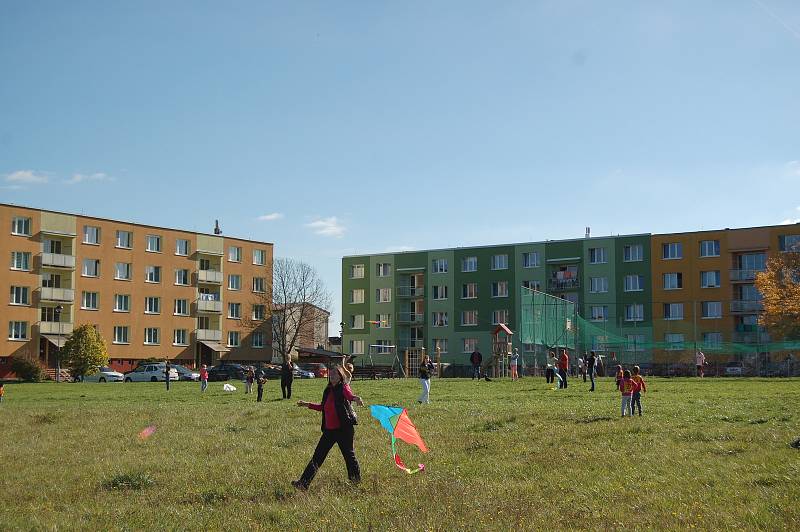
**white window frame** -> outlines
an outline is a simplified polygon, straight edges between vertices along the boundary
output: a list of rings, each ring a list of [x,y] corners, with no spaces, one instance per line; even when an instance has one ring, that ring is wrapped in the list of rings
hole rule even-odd
[[[240,347],[240,331],[228,331],[227,340],[227,347]]]
[[[187,299],[175,299],[174,302],[173,314],[176,316],[189,316],[189,307]]]
[[[33,234],[31,232],[32,218],[19,216],[14,216],[12,219],[12,225],[11,234],[18,236],[30,236]]]
[[[356,315],[351,315],[350,326],[351,329],[355,329],[357,330],[364,329],[365,325],[365,319],[364,314],[354,314]]]
[[[133,233],[129,231],[117,230],[116,233],[116,242],[115,247],[121,249],[132,249],[133,237]],[[124,244],[123,240],[127,242],[127,245]]]
[[[376,303],[391,303],[392,299],[392,292],[391,288],[376,288]]]
[[[146,238],[146,252],[155,253],[162,253],[162,238],[160,235],[148,234]]]
[[[608,262],[607,258],[606,247],[598,247],[596,248],[589,248],[589,264],[604,264]]]
[[[711,257],[719,257],[720,255],[721,248],[719,240],[700,240],[700,258]],[[711,249],[711,253],[707,253],[709,245],[710,244]]]
[[[350,272],[349,279],[363,279],[365,275],[365,266],[362,262],[361,264],[350,264]]]
[[[492,325],[498,325],[503,324],[508,325],[508,322],[510,314],[508,309],[496,309],[498,310],[493,310],[492,315]]]
[[[173,345],[178,346],[185,346],[189,345],[188,342],[188,333],[186,329],[173,329]]]
[[[114,312],[130,312],[130,294],[115,294],[114,301]],[[120,305],[123,301],[126,305]]]
[[[685,349],[685,335],[682,333],[665,333],[664,337],[666,346],[666,350],[681,350]]]
[[[253,265],[257,265],[262,266],[266,264],[266,250],[257,248],[253,250]]]
[[[82,244],[95,245],[100,245],[101,232],[101,228],[96,226],[84,225],[83,238]]]
[[[608,293],[608,277],[590,277],[590,293]]]
[[[448,351],[448,338],[434,338],[432,341],[432,353],[436,353],[438,347],[441,354],[446,354]]]
[[[444,311],[436,311],[432,313],[432,322],[431,327],[447,327],[449,322],[448,317],[448,312]]]
[[[18,271],[31,271],[31,253],[29,252],[11,251],[11,265],[10,269]]]
[[[255,349],[264,349],[264,335],[262,331],[254,331],[251,335],[251,347]]]
[[[492,270],[508,270],[508,254],[498,254],[496,255],[492,255],[491,259],[490,268]]]
[[[149,314],[156,315],[161,313],[161,306],[160,302],[161,298],[157,296],[145,296],[144,314]]]
[[[432,292],[433,300],[448,300],[448,285],[434,285]]]
[[[671,242],[667,243],[662,243],[662,260],[678,260],[682,259],[682,242]]]
[[[462,265],[461,269],[462,273],[472,272],[476,272],[478,268],[478,260],[477,256],[468,256],[462,258]]]
[[[496,281],[492,282],[491,289],[491,298],[505,298],[509,297],[508,288],[508,281]]]
[[[710,270],[706,271],[700,271],[701,276],[700,283],[702,288],[720,288],[721,284],[721,274],[720,270]],[[714,280],[713,278],[714,284],[707,284],[707,280],[708,274],[713,274]]]
[[[350,340],[351,354],[356,355],[364,355],[364,340]]]
[[[644,321],[644,304],[640,303],[631,303],[629,304],[625,304],[625,322],[635,322]]]
[[[476,299],[478,296],[478,283],[463,283],[462,288],[461,299]],[[470,290],[471,287],[474,290]]]
[[[144,268],[146,273],[145,280],[146,283],[161,283],[161,266],[155,266],[149,265]]]
[[[240,263],[242,255],[242,248],[239,246],[229,246],[228,255],[228,262]]]
[[[644,280],[644,276],[637,274],[626,274],[624,280],[625,284],[624,289],[625,292],[637,292],[645,290],[643,286]],[[636,288],[633,288],[634,283],[629,282],[636,278]]]
[[[471,353],[477,349],[479,342],[479,338],[463,338],[463,343],[462,341],[463,349],[463,353]]]
[[[87,291],[83,291],[81,299],[81,310],[99,310],[99,296],[98,292]]]
[[[365,301],[365,289],[352,289],[350,295],[350,304],[363,304]]]
[[[119,280],[132,281],[132,263],[116,262],[115,267],[114,279]],[[120,276],[120,266],[125,266],[124,270],[127,272],[125,276]]]
[[[632,244],[630,245],[625,245],[623,248],[623,262],[642,262],[644,259],[644,246],[641,244]]]
[[[378,314],[376,322],[378,320],[377,328],[391,328],[391,314]]]
[[[261,277],[253,277],[253,284],[252,282],[253,287],[252,289],[253,293],[266,293],[265,285],[266,287],[266,282],[265,278]]]
[[[241,319],[241,303],[237,302],[229,302],[228,306],[227,319]]]
[[[81,276],[83,277],[100,278],[100,259],[94,259],[84,258],[82,265],[82,271]],[[90,273],[88,267],[92,265],[93,262],[94,270],[94,274]]]
[[[633,352],[644,352],[645,335],[643,334],[626,334],[626,350]]]
[[[235,291],[239,291],[241,288],[241,274],[228,274],[228,290]]]
[[[190,279],[191,279],[189,270],[184,268],[180,268],[175,270],[175,285],[180,286],[190,286]],[[181,277],[181,273],[185,274],[183,282],[182,283]]]
[[[461,326],[474,327],[478,326],[479,317],[478,310],[465,310],[461,312]],[[467,320],[468,316],[474,318],[474,320]]]
[[[176,239],[176,244],[175,255],[180,256],[190,256],[190,241],[187,239]]]
[[[721,301],[701,301],[701,319],[720,319],[723,317],[722,312],[722,305]],[[714,314],[709,313],[712,310],[717,310],[718,312]]]
[[[9,321],[9,329],[8,340],[15,341],[27,341],[29,336],[28,333],[28,322],[24,321]]]
[[[444,258],[432,259],[432,273],[437,274],[448,273],[449,266],[448,259]]]
[[[522,258],[523,268],[536,268],[540,266],[539,255],[538,251],[529,251],[522,253]]]
[[[663,308],[664,312],[664,320],[672,321],[676,321],[683,320],[685,315],[683,303],[665,303]]]
[[[591,321],[599,321],[603,322],[608,321],[608,305],[590,305]]]
[[[13,286],[13,284],[10,288],[10,305],[23,306],[30,306],[30,291],[29,287],[25,286]]]
[[[126,345],[130,343],[129,326],[125,326],[115,325],[113,329],[112,343],[119,345]]]
[[[160,345],[160,328],[156,327],[146,327],[144,335],[144,345]]]
[[[712,349],[721,347],[723,339],[723,334],[720,332],[708,331],[701,334],[703,348]],[[715,335],[714,337],[716,341],[712,342],[707,341],[710,335]]]
[[[262,304],[253,304],[251,312],[252,319],[257,321],[261,321],[265,320],[266,314],[266,306]]]
[[[682,272],[666,272],[662,274],[663,290],[679,290],[683,289],[683,285]]]
[[[376,277],[382,278],[383,277],[387,277],[391,276],[391,263],[376,263]]]

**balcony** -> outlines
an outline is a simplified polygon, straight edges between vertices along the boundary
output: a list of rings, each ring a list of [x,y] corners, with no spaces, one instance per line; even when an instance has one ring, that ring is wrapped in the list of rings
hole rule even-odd
[[[199,341],[213,341],[217,342],[221,341],[222,335],[222,331],[213,329],[196,329],[196,339]]]
[[[43,321],[38,323],[38,329],[40,334],[60,335],[65,336],[71,334],[73,330],[73,323],[63,322],[47,322]]]
[[[41,287],[39,290],[39,297],[40,301],[65,302],[71,303],[74,302],[74,290],[63,288]]]
[[[397,316],[397,320],[396,320],[398,324],[422,324],[424,321],[424,313],[399,312]]]
[[[202,283],[217,284],[222,284],[223,280],[223,276],[222,272],[211,270],[198,270],[197,274],[197,278],[198,282]]]
[[[397,297],[408,298],[420,298],[424,297],[424,287],[401,286],[396,288],[396,293]]]
[[[566,279],[548,279],[548,290],[561,291],[579,289],[580,287],[580,279],[576,278],[570,278]]]
[[[751,282],[755,281],[756,276],[759,272],[763,272],[763,269],[731,269],[730,272],[730,282]]]
[[[730,302],[730,309],[732,313],[755,313],[759,312],[763,309],[763,305],[762,301],[756,300],[734,300]]]
[[[52,253],[41,253],[40,258],[42,267],[57,268],[75,270],[76,259],[75,256]]]
[[[196,308],[197,312],[210,313],[222,313],[222,302],[217,300],[201,300],[196,301]]]

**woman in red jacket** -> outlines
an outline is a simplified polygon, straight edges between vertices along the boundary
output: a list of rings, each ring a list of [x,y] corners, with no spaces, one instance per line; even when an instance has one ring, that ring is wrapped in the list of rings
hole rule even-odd
[[[354,427],[357,423],[357,417],[350,403],[355,402],[358,406],[363,406],[363,402],[360,397],[353,394],[349,386],[350,374],[340,366],[336,366],[329,374],[329,382],[323,393],[321,404],[304,401],[298,401],[297,405],[303,407],[322,412],[322,434],[312,457],[299,480],[291,481],[294,487],[301,490],[306,490],[324,461],[328,453],[334,444],[338,445],[345,461],[350,481],[357,483],[360,479],[360,468],[354,452]]]

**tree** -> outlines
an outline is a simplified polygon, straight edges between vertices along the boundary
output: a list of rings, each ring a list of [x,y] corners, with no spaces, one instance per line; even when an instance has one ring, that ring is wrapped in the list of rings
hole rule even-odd
[[[273,353],[279,355],[282,360],[286,359],[307,333],[319,325],[321,319],[327,320],[327,309],[331,306],[332,299],[317,271],[307,263],[288,258],[278,258],[264,267],[272,269],[271,274],[266,275],[266,285],[262,293],[256,294],[255,305],[263,305],[265,312],[263,319],[257,319],[251,315],[246,314],[242,322],[244,326],[254,329],[270,320],[273,346]]]
[[[35,361],[25,358],[13,356],[11,359],[11,371],[16,374],[19,379],[28,382],[38,382],[42,380],[44,376],[44,372],[39,364]]]
[[[83,376],[95,373],[99,367],[108,364],[108,356],[105,342],[93,326],[89,324],[85,324],[76,328],[66,341],[61,353],[61,361],[70,371],[73,376]]]
[[[763,312],[759,318],[759,323],[767,328],[769,332],[777,337],[790,338],[800,338],[800,252],[784,252],[770,258],[767,262],[766,270],[757,274],[755,283],[763,298]]]

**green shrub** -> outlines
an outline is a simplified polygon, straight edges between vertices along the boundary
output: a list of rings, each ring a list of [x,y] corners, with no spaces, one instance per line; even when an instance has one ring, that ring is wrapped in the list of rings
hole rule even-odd
[[[17,357],[12,357],[11,364],[11,371],[16,374],[19,379],[28,382],[38,382],[44,379],[44,371],[38,363],[30,359]]]

